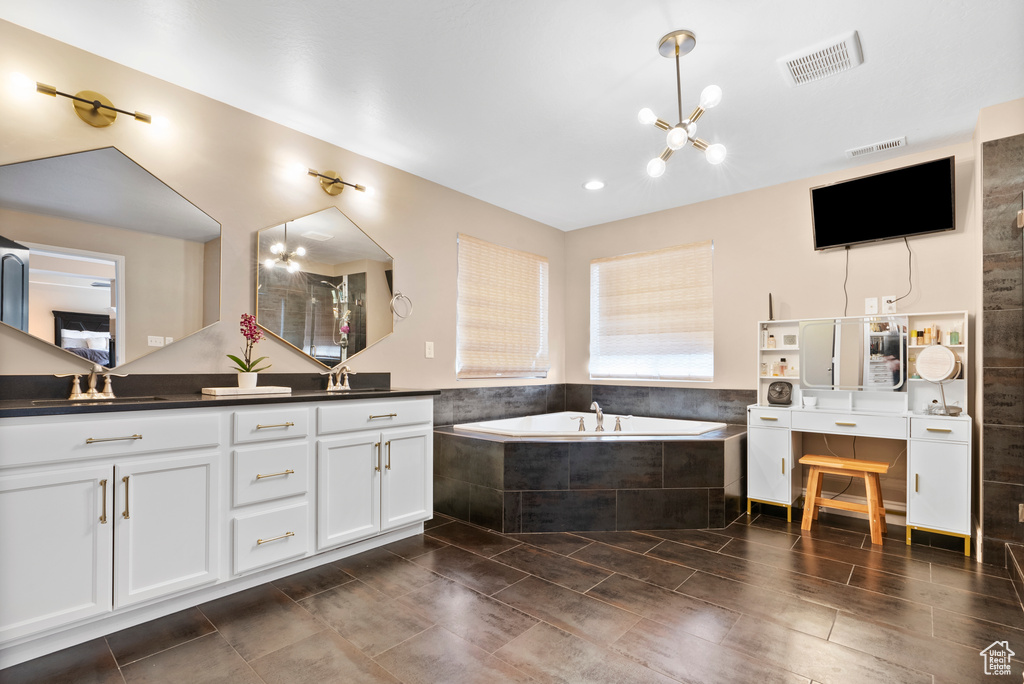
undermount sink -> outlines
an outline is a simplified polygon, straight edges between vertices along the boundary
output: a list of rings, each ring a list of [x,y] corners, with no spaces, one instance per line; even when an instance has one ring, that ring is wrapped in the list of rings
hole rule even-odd
[[[62,405],[73,406],[84,405],[88,406],[95,405],[115,404],[126,403],[136,403],[150,401],[160,401],[167,400],[163,397],[155,396],[140,396],[136,397],[92,398],[78,400],[64,399],[55,399],[33,400],[32,405]]]

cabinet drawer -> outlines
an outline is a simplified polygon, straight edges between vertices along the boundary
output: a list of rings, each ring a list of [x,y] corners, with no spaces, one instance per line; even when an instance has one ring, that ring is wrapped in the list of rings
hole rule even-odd
[[[897,439],[907,439],[907,417],[902,415],[872,415],[829,413],[821,413],[806,411],[794,412],[792,423],[793,429],[814,432],[823,432],[833,434],[846,434]]]
[[[749,409],[748,426],[755,426],[774,427],[787,428],[791,426],[791,411],[787,409],[781,409],[757,407]]]
[[[247,516],[237,516],[234,521],[234,571],[238,574],[293,558],[307,555],[309,551],[308,516],[308,504],[301,503]]]
[[[83,420],[48,421],[31,424],[0,426],[0,467],[4,467],[111,456],[124,456],[184,449],[216,447],[220,442],[220,415],[213,413],[194,414],[187,411],[170,415],[156,416],[150,412],[118,413],[116,419],[94,414]]]
[[[318,408],[318,432],[322,435],[348,431],[372,429],[385,429],[396,426],[431,422],[433,417],[433,403],[431,399],[384,399],[386,400],[344,401]]]
[[[931,417],[914,417],[910,418],[911,426],[911,438],[944,441],[969,442],[971,437],[971,423],[967,420],[956,420]]]
[[[297,444],[278,445],[238,449],[233,452],[233,505],[238,506],[301,494],[308,490],[309,448],[308,443],[302,442]]]
[[[250,411],[239,411],[234,413],[234,444],[304,437],[308,435],[309,410],[305,408],[292,408],[277,407]]]

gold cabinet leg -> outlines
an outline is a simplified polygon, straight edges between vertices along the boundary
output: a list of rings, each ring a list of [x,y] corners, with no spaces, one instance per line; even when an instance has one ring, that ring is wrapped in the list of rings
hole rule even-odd
[[[792,508],[791,504],[786,506],[787,514],[787,522],[790,523],[792,522]]]
[[[971,538],[968,536],[964,538],[964,550],[965,556],[970,557],[970,546]]]
[[[911,536],[912,528],[908,525],[906,528],[906,545],[911,545]]]
[[[752,502],[748,497],[747,508],[747,515],[750,516],[751,514],[751,506]]]

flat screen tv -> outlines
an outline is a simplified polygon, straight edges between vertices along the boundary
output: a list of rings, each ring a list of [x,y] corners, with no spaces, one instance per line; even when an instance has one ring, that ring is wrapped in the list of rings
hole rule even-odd
[[[955,213],[954,156],[818,187],[811,188],[812,223],[815,250],[945,231],[955,230]]]

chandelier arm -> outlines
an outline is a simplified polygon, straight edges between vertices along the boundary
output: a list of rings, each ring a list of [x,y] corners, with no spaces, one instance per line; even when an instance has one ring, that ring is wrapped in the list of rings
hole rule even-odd
[[[682,115],[681,90],[680,63],[679,65],[679,46],[677,42],[675,50],[675,63],[676,67],[677,89],[678,123],[682,123],[683,120]]]

